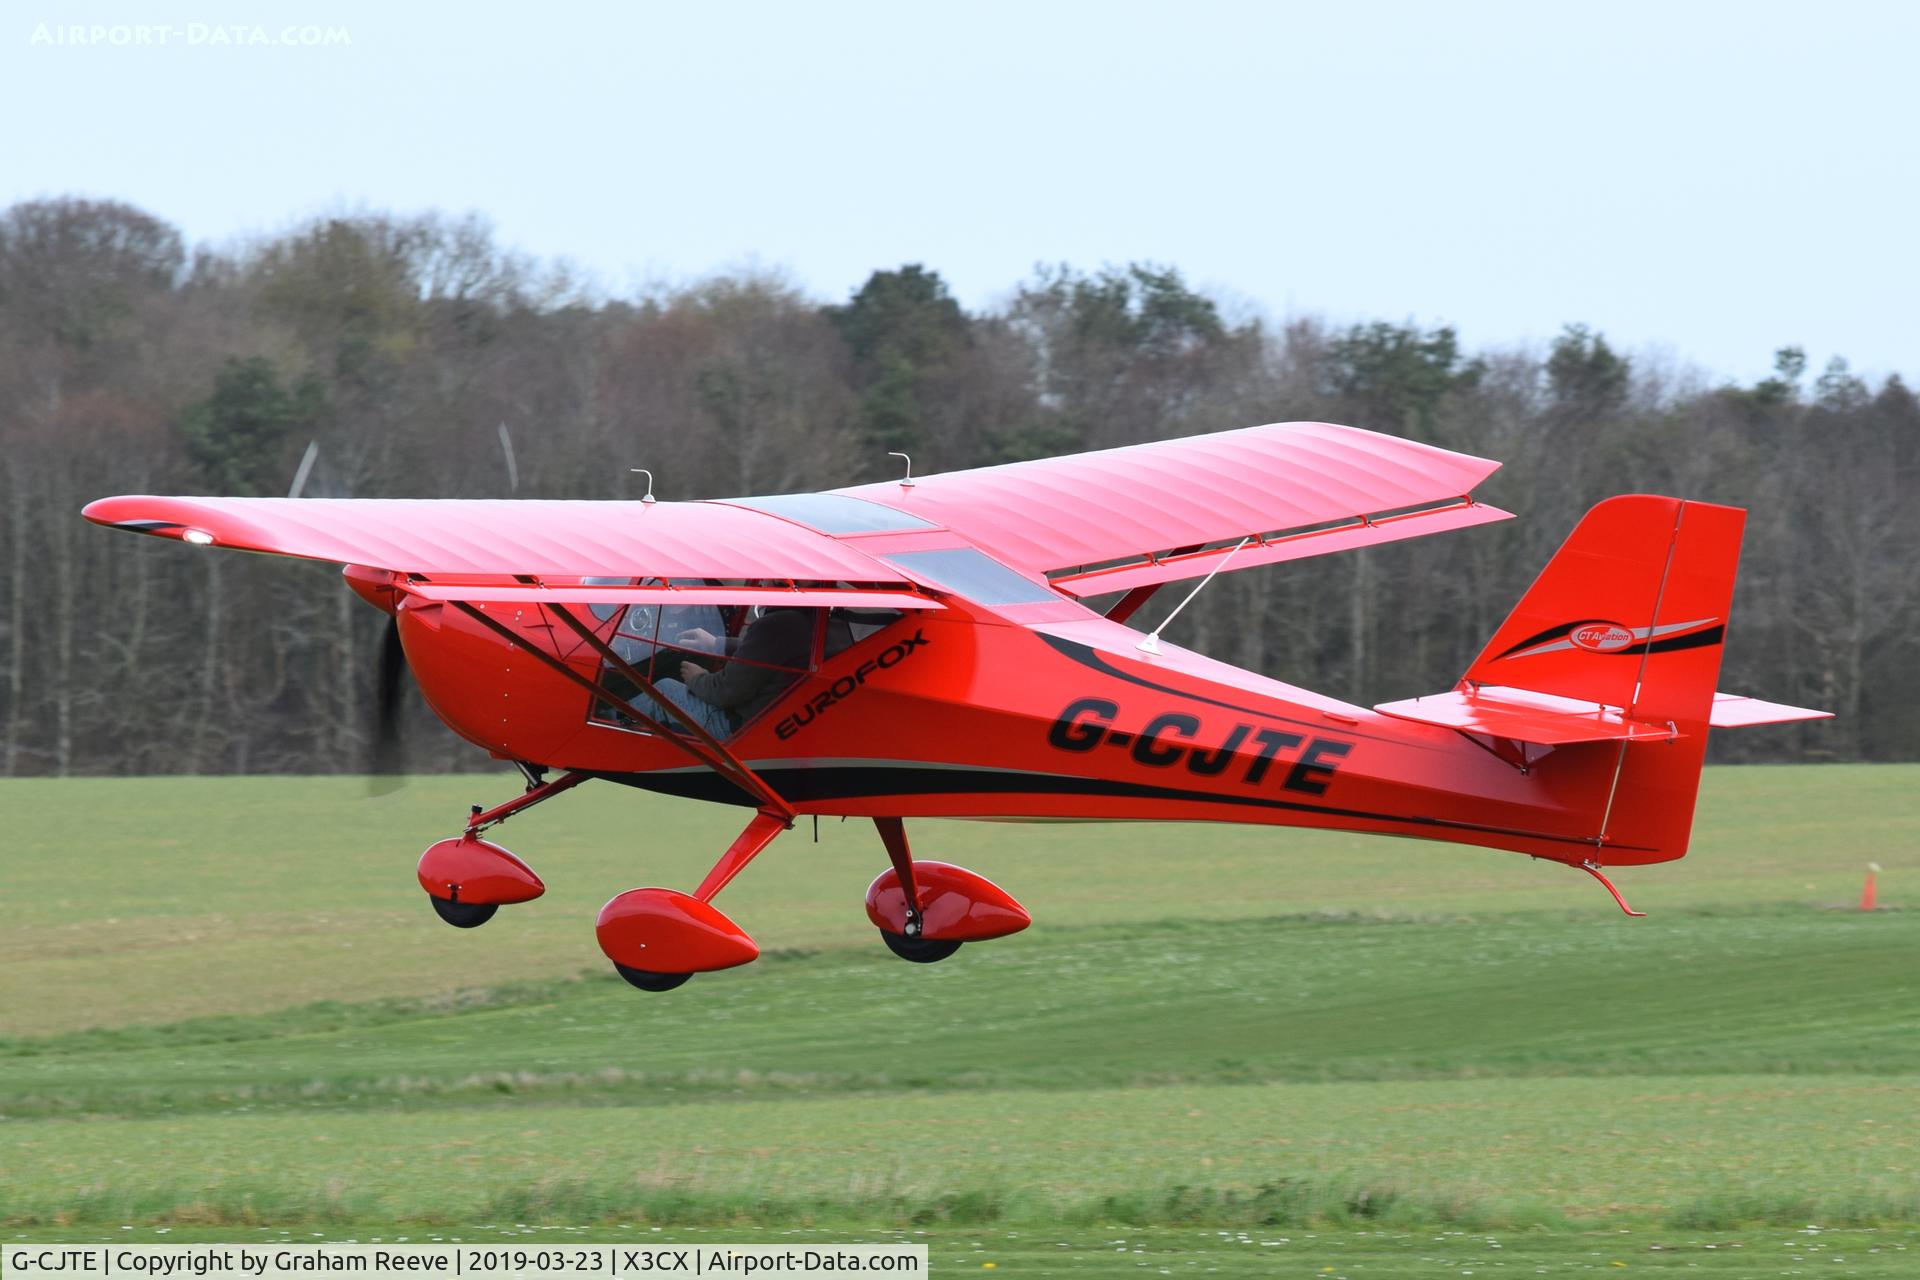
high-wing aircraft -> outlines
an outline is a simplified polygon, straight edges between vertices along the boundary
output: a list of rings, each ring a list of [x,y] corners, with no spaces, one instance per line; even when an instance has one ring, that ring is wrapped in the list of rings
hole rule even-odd
[[[775,837],[806,815],[872,818],[891,864],[867,890],[866,911],[894,953],[924,963],[1028,926],[1030,916],[1008,892],[965,868],[912,856],[904,822],[918,818],[1214,821],[1336,828],[1513,850],[1591,873],[1630,912],[1603,869],[1683,857],[1709,729],[1813,718],[1827,714],[1715,692],[1745,513],[1741,509],[1667,497],[1616,496],[1590,510],[1451,691],[1366,709],[1187,652],[1127,622],[1165,584],[1508,519],[1470,495],[1498,463],[1368,431],[1321,423],[1285,423],[825,492],[693,502],[516,501],[109,497],[85,508],[92,522],[188,543],[341,562],[349,587],[391,616],[385,690],[410,666],[427,703],[456,733],[521,771],[526,789],[425,851],[417,877],[443,920],[469,928],[545,890],[532,868],[481,833],[591,778],[744,807],[753,816],[692,893],[646,886],[614,896],[597,917],[598,943],[629,983],[653,991],[757,958],[757,944],[712,901]]]

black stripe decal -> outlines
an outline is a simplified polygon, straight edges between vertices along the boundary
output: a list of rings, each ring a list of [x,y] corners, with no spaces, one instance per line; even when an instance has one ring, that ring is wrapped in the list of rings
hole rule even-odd
[[[1619,652],[1630,654],[1670,652],[1717,645],[1723,642],[1725,627],[1721,625],[1704,630],[1677,636],[1664,637],[1630,647]]]
[[[1428,817],[1389,814],[1256,796],[1239,797],[1105,779],[982,769],[844,766],[827,768],[769,767],[757,771],[788,802],[808,802],[926,794],[1077,795],[1173,800],[1293,812],[1523,838],[1587,848],[1594,847],[1590,839]],[[668,773],[595,773],[597,777],[639,788],[691,798],[752,806],[755,801],[734,785],[710,772],[687,771]],[[1647,852],[1646,847],[1615,844],[1609,847]]]
[[[1492,660],[1504,659],[1525,648],[1569,635],[1581,623],[1575,622],[1550,628],[1518,642]]]

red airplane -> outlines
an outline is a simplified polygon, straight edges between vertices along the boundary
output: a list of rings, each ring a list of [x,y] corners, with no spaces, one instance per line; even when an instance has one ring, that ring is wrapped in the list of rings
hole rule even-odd
[[[545,889],[528,865],[480,833],[590,778],[747,807],[754,816],[692,894],[652,886],[619,893],[598,914],[598,943],[629,983],[654,991],[757,958],[756,943],[711,901],[777,835],[805,815],[873,818],[892,865],[867,890],[866,911],[894,953],[922,963],[1028,926],[1030,916],[1009,893],[967,869],[912,857],[906,818],[1220,821],[1329,828],[1494,846],[1588,871],[1633,915],[1602,869],[1683,857],[1709,730],[1827,715],[1715,692],[1745,512],[1730,507],[1644,494],[1607,499],[1588,513],[1451,691],[1365,709],[1242,670],[1130,628],[1127,620],[1164,584],[1509,519],[1470,494],[1498,463],[1384,435],[1322,423],[1287,423],[817,493],[695,502],[638,502],[112,497],[84,509],[95,523],[196,544],[340,562],[351,589],[392,617],[381,685],[389,716],[402,667],[410,667],[429,705],[455,732],[522,771],[526,790],[425,851],[417,876],[442,919],[469,928]]]

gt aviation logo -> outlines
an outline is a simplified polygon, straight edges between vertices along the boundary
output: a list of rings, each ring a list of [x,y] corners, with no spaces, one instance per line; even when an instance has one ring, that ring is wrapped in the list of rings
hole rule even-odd
[[[1572,644],[1578,648],[1597,653],[1613,653],[1625,648],[1635,639],[1633,631],[1617,623],[1600,621],[1582,624],[1576,627],[1571,635]]]
[[[1495,660],[1516,659],[1557,652],[1575,650],[1604,655],[1660,653],[1720,644],[1724,637],[1724,626],[1717,617],[1646,627],[1632,628],[1613,621],[1590,620],[1561,624],[1524,639],[1497,656]]]

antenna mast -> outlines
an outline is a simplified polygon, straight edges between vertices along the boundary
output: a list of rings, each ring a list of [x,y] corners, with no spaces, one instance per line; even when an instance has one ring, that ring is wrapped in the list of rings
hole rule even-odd
[[[1241,548],[1254,539],[1254,535],[1248,535],[1224,555],[1221,559],[1168,616],[1135,647],[1139,650],[1154,656],[1161,652],[1158,640],[1159,633],[1186,607]]]

